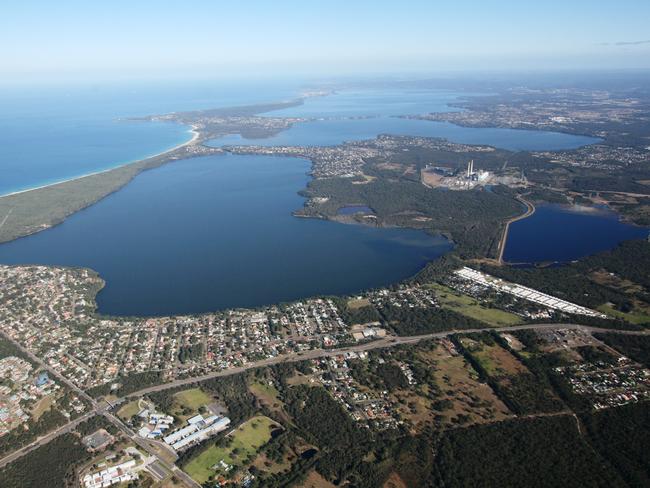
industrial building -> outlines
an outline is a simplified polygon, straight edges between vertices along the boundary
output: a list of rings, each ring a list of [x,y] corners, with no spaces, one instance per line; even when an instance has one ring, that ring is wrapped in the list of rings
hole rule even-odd
[[[138,433],[142,438],[154,439],[160,437],[170,428],[174,421],[173,417],[168,415],[164,415],[148,409],[144,409],[137,415],[140,417],[147,420],[148,424],[139,429]]]
[[[133,472],[133,470],[137,464],[135,460],[131,460],[103,470],[99,472],[87,475],[83,477],[82,481],[85,488],[106,488],[114,484],[123,483],[137,479],[137,474]]]
[[[454,190],[468,190],[490,183],[494,176],[492,173],[479,169],[475,169],[473,160],[468,162],[466,171],[456,170],[452,172],[451,169],[433,165],[428,165],[422,170],[421,175],[422,183],[429,187],[442,187]]]
[[[468,164],[466,178],[467,182],[483,182],[488,178],[490,173],[486,171],[480,170],[475,171],[474,166],[474,162],[472,159]]]
[[[605,314],[587,308],[552,296],[524,286],[506,281],[468,267],[464,267],[453,272],[459,277],[490,288],[536,303],[545,307],[567,313],[583,315],[592,317],[607,318]]]
[[[188,419],[188,425],[178,430],[163,438],[164,442],[171,446],[174,450],[179,451],[191,445],[205,440],[223,430],[230,424],[230,419],[226,417],[222,417],[214,415],[204,418],[201,414]]]

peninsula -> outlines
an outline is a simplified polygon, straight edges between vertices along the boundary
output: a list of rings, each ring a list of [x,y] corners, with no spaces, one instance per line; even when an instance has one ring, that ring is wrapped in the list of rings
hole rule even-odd
[[[457,144],[434,138],[382,135],[375,139],[345,143],[334,146],[255,146],[254,139],[272,136],[310,118],[270,116],[268,112],[302,105],[306,97],[321,96],[323,92],[307,93],[301,98],[266,104],[171,113],[144,117],[138,120],[163,121],[190,126],[195,134],[192,140],[155,156],[111,169],[62,182],[0,197],[0,242],[5,242],[46,229],[121,188],[141,172],[177,160],[224,153],[281,155],[305,158],[312,162],[312,180],[304,191],[307,201],[303,209],[296,209],[296,215],[386,226],[401,226],[443,233],[453,239],[464,257],[498,259],[505,247],[506,222],[522,214],[519,199],[524,193],[531,205],[547,202],[566,204],[608,204],[632,223],[647,225],[650,198],[647,143],[639,136],[622,144],[624,134],[631,134],[630,127],[642,126],[647,99],[635,93],[634,110],[624,111],[629,93],[610,93],[605,103],[597,97],[589,101],[580,90],[560,95],[551,92],[542,94],[521,106],[515,92],[503,91],[496,97],[473,97],[461,103],[468,111],[416,116],[476,126],[524,127],[507,123],[497,116],[503,105],[519,108],[529,115],[539,113],[539,120],[530,127],[587,134],[603,138],[604,142],[571,150],[512,152],[484,145]],[[230,134],[239,134],[254,144],[235,146],[210,147],[208,141]],[[355,203],[372,209],[371,213],[341,216],[338,209]],[[599,130],[606,118],[623,110],[626,123],[608,126],[606,132]],[[574,99],[581,109],[567,114],[565,106]],[[471,175],[464,173],[469,161],[477,171]],[[483,117],[481,125],[470,118],[478,113]],[[490,184],[492,191],[483,191],[486,183]],[[446,188],[464,190],[450,192]]]
[[[246,137],[259,138],[271,136],[302,119],[293,119],[261,117],[256,114],[297,106],[303,103],[303,98],[298,98],[290,101],[192,112],[177,113],[143,118],[138,120],[162,120],[191,126],[193,135],[191,140],[159,154],[110,169],[78,177],[61,182],[0,196],[0,243],[35,233],[61,223],[67,217],[91,205],[121,188],[143,171],[155,168],[172,161],[206,155],[223,153],[221,149],[202,145],[208,139],[238,133]]]
[[[196,486],[229,478],[256,486],[285,486],[305,477],[314,482],[374,486],[426,485],[446,476],[458,456],[464,469],[479,456],[461,450],[477,444],[481,452],[500,452],[504,437],[549,438],[564,451],[558,458],[522,440],[525,460],[540,460],[540,472],[574,469],[561,461],[578,454],[594,461],[590,469],[598,477],[615,481],[627,471],[602,461],[612,458],[595,423],[610,420],[609,432],[616,432],[617,415],[639,416],[646,412],[650,389],[647,357],[650,244],[642,240],[625,242],[614,249],[559,267],[519,269],[501,262],[509,224],[530,215],[538,202],[582,203],[590,194],[567,190],[581,174],[597,182],[608,174],[608,161],[579,163],[602,148],[554,152],[512,152],[486,145],[453,143],[439,138],[388,135],[330,146],[208,146],[209,140],[233,133],[253,138],[269,136],[311,119],[258,116],[263,112],[302,103],[294,100],[280,104],[157,115],[146,118],[192,126],[193,139],[154,157],[53,185],[0,197],[0,239],[5,241],[45,229],[124,186],[141,172],[180,159],[223,154],[287,156],[311,160],[310,179],[302,193],[306,199],[296,216],[383,227],[406,227],[449,236],[456,249],[403,282],[342,296],[317,296],[255,308],[231,308],[207,313],[153,317],[120,317],[97,314],[95,297],[105,282],[90,269],[40,266],[0,266],[0,368],[12,377],[5,434],[0,440],[0,479],[9,486],[54,459],[53,478],[62,479],[73,471],[86,487],[118,470],[125,476],[158,486]],[[423,452],[429,456],[428,469],[414,470],[410,461]],[[508,480],[531,484],[528,469],[508,474]],[[623,447],[632,457],[643,441],[629,441]],[[499,472],[494,475],[494,485],[506,485]],[[66,453],[67,459],[49,455],[51,449]]]

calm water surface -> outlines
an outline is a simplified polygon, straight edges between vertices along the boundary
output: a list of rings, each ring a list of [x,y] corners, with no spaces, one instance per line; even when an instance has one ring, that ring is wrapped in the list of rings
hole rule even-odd
[[[184,82],[178,83],[80,84],[42,87],[37,86],[4,87],[0,92],[0,195],[16,191],[52,183],[111,168],[156,154],[190,139],[189,128],[176,124],[129,121],[125,119],[175,111],[249,104],[287,99],[297,96],[299,92],[297,84],[267,83],[261,86],[253,86],[249,83]]]
[[[645,238],[648,234],[648,229],[621,222],[615,213],[604,209],[579,207],[567,207],[549,204],[538,207],[533,215],[525,219],[514,222],[510,227],[504,258],[507,262],[518,263],[533,263],[549,261],[566,262],[613,248],[622,240]]]
[[[320,120],[295,124],[289,129],[269,138],[255,139],[247,139],[238,134],[211,140],[209,144],[216,147],[227,145],[260,145],[264,146],[301,145],[308,146],[312,145],[325,146],[337,145],[347,141],[372,139],[380,134],[403,135],[444,138],[456,143],[471,144],[483,144],[513,151],[532,150],[559,150],[579,147],[597,142],[596,138],[546,131],[536,131],[494,128],[473,128],[457,126],[451,123],[389,117],[379,117],[364,119]]]
[[[380,89],[348,89],[337,91],[327,96],[310,97],[306,99],[304,105],[273,111],[266,114],[273,116],[314,118],[325,117],[357,117],[382,116],[413,115],[434,112],[458,111],[460,109],[449,107],[450,103],[458,99],[459,93],[443,90],[427,90],[384,88]]]
[[[312,295],[350,293],[366,288],[389,284],[415,273],[428,261],[448,251],[452,247],[444,238],[404,229],[383,229],[292,217],[291,212],[301,207],[304,200],[296,194],[307,182],[308,162],[293,158],[227,155],[180,161],[142,174],[122,190],[71,217],[59,226],[0,246],[0,262],[84,266],[97,270],[108,284],[97,296],[100,312],[121,315],[159,315],[200,312],[233,307],[249,307],[292,300]]]
[[[367,206],[359,205],[351,205],[349,206],[342,207],[337,210],[338,215],[353,215],[359,213],[370,214],[374,214],[373,210]]]
[[[0,161],[0,195],[55,182],[110,168],[156,154],[188,140],[190,136],[187,127],[174,124],[129,121],[129,118],[177,111],[252,104],[296,98],[301,93],[301,82],[285,82],[263,83],[219,83],[211,82],[102,84],[76,85],[48,87],[10,87],[0,91],[0,145],[3,149]],[[562,149],[587,144],[595,140],[576,136],[530,131],[511,131],[496,129],[463,129],[450,124],[397,119],[390,116],[456,110],[447,105],[459,96],[452,92],[436,90],[346,90],[324,97],[309,97],[304,105],[267,113],[274,116],[329,117],[376,117],[362,120],[322,120],[306,124],[299,124],[273,138],[254,141],[263,144],[309,144],[332,145],[348,140],[373,138],[380,133],[445,137],[458,142],[487,143],[510,149]],[[215,144],[239,144],[252,142],[235,135],[215,142]]]
[[[440,90],[414,90],[383,89],[379,90],[343,90],[327,96],[307,98],[303,105],[270,112],[266,115],[314,118],[319,120],[299,124],[270,138],[258,139],[246,139],[236,134],[213,140],[209,143],[214,146],[255,144],[267,146],[286,145],[336,145],[347,141],[371,139],[380,134],[405,135],[444,138],[457,143],[484,144],[515,151],[524,150],[557,150],[574,148],[597,142],[595,138],[545,131],[530,131],[494,128],[470,128],[457,126],[449,123],[399,118],[395,116],[455,111],[449,104],[457,100],[461,94]]]
[[[290,158],[228,155],[177,162],[142,174],[123,189],[47,231],[0,246],[0,263],[84,266],[97,270],[108,283],[98,296],[100,312],[119,315],[159,315],[201,312],[234,307],[251,307],[319,294],[343,294],[392,283],[418,271],[424,264],[452,248],[445,239],[406,229],[382,229],[292,217],[291,212],[301,207],[304,200],[296,193],[306,185],[309,162]],[[128,122],[124,117],[288,99],[299,94],[298,86],[268,85],[255,91],[249,86],[194,85],[172,86],[85,87],[65,92],[0,94],[0,144],[4,146],[0,194],[107,168],[166,149],[188,139],[187,128],[175,125]],[[313,117],[321,120],[299,124],[269,139],[247,140],[235,135],[215,140],[212,144],[333,145],[344,141],[373,138],[381,133],[442,137],[459,143],[486,144],[512,150],[565,149],[592,143],[595,139],[552,132],[465,128],[446,123],[400,119],[392,116],[451,110],[448,104],[458,96],[450,92],[423,90],[346,90],[327,97],[310,98],[301,106],[272,112],[266,115]],[[610,214],[579,214],[550,206],[540,208],[534,216],[512,225],[505,257],[512,262],[572,259],[613,246],[622,239],[637,237],[646,231],[623,224]],[[349,214],[366,207],[347,207],[341,211]]]

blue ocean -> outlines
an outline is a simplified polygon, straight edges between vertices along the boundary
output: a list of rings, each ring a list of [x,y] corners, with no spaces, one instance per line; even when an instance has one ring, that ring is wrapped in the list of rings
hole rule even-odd
[[[266,83],[261,85],[197,82],[183,83],[76,84],[43,88],[39,86],[8,86],[0,90],[0,145],[2,152],[0,159],[0,195],[44,185],[107,169],[162,152],[190,139],[189,128],[174,124],[129,121],[129,118],[178,111],[258,103],[293,98],[299,94],[299,85]]]

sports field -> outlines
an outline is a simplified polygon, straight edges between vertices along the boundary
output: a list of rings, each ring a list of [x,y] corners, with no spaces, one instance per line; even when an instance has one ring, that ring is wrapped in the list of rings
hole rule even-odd
[[[250,419],[241,425],[231,434],[232,441],[228,447],[218,447],[213,445],[199,454],[186,465],[185,470],[194,480],[201,484],[205,483],[212,474],[224,474],[225,470],[220,465],[220,461],[235,466],[241,466],[248,462],[249,458],[253,459],[258,449],[270,440],[272,431],[278,425],[266,416],[257,416]]]

